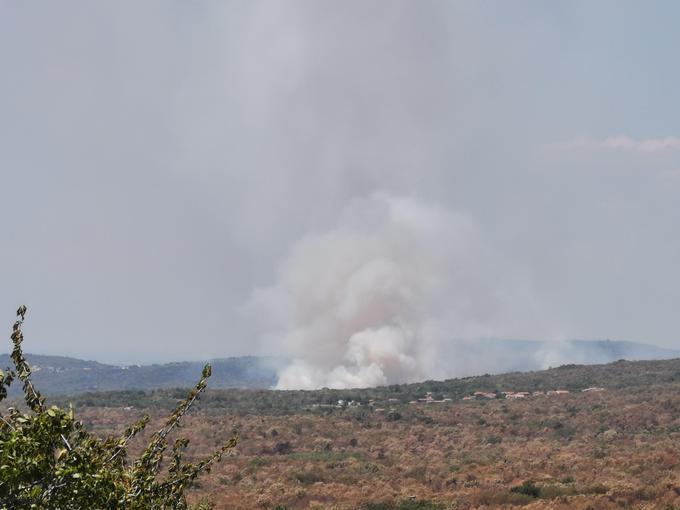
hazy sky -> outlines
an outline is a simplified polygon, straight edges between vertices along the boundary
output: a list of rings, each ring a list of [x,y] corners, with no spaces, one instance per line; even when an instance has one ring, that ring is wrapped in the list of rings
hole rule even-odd
[[[253,306],[265,289],[281,288],[282,268],[302,241],[344,227],[357,202],[379,196],[464,218],[484,255],[475,250],[455,262],[468,277],[447,292],[460,302],[475,294],[469,308],[480,328],[450,326],[452,338],[470,335],[550,339],[605,338],[633,340],[680,348],[680,68],[677,64],[679,2],[576,1],[568,2],[320,1],[181,1],[41,2],[0,1],[0,323],[9,331],[17,304],[29,305],[26,350],[120,362],[147,362],[277,351],[270,310]]]

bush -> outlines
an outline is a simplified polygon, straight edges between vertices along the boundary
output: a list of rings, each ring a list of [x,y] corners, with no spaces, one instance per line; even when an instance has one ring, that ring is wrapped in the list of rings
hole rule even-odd
[[[128,461],[127,454],[129,443],[145,428],[149,420],[148,415],[126,429],[121,436],[101,439],[88,432],[80,421],[76,420],[73,408],[47,407],[43,398],[31,381],[31,369],[22,352],[23,333],[22,328],[27,310],[24,305],[17,310],[17,318],[12,331],[13,350],[11,356],[15,370],[0,371],[0,402],[7,397],[8,389],[17,377],[22,382],[27,413],[10,407],[5,415],[0,414],[0,510],[49,510],[114,509],[139,510],[188,509],[185,493],[202,473],[209,471],[212,464],[220,460],[223,454],[235,447],[237,440],[235,435],[219,450],[196,464],[182,461],[183,453],[188,445],[188,439],[179,438],[175,440],[167,463],[163,463],[170,435],[204,390],[211,373],[209,364],[204,367],[200,381],[175,408],[162,427],[152,435],[150,441],[136,460]],[[207,502],[200,502],[199,508],[210,508]]]
[[[536,485],[535,485],[533,481],[527,480],[522,485],[514,487],[510,490],[510,492],[529,496],[533,498],[538,498],[540,494],[540,488]]]
[[[294,479],[301,483],[305,485],[310,485],[319,482],[323,482],[323,478],[319,474],[315,472],[299,472],[294,475]]]
[[[274,449],[275,453],[279,454],[280,455],[285,455],[290,454],[293,450],[291,443],[286,441],[287,442],[280,442],[276,444]]]
[[[391,410],[387,415],[387,419],[390,421],[397,421],[402,419],[402,414],[399,412],[395,410]]]

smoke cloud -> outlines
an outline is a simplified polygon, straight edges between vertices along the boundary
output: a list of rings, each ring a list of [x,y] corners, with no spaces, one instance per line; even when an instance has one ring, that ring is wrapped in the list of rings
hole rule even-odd
[[[507,324],[508,311],[504,300],[510,296],[474,221],[469,216],[410,198],[378,193],[352,202],[342,213],[337,225],[329,231],[310,235],[295,243],[281,268],[276,285],[256,293],[254,298],[279,325],[279,330],[268,335],[272,342],[281,342],[284,350],[294,361],[279,373],[278,389],[295,389],[364,387],[420,380],[438,375],[448,375],[453,369],[449,360],[454,356],[453,333],[467,337],[475,337],[492,334],[499,320]]]
[[[677,348],[680,293],[680,135],[678,125],[680,67],[667,64],[677,58],[679,3],[581,2],[538,8],[535,2],[342,1],[90,2],[68,0],[59,2],[2,2],[0,21],[0,190],[0,231],[7,248],[0,257],[0,324],[10,324],[20,302],[31,306],[30,351],[126,364],[274,354],[294,358],[299,369],[281,374],[289,386],[342,385],[487,372],[507,365],[507,351],[478,339],[625,339]],[[255,315],[242,313],[250,298],[259,303]]]

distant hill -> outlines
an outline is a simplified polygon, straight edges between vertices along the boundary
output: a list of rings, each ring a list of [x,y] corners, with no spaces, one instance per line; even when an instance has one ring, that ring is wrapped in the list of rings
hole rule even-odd
[[[282,390],[276,391],[256,389],[208,389],[202,399],[201,409],[227,409],[234,414],[275,415],[305,413],[315,410],[326,414],[339,407],[339,402],[359,402],[357,420],[361,419],[361,413],[370,408],[411,410],[417,414],[418,407],[411,406],[410,402],[423,398],[429,391],[436,400],[451,400],[450,404],[461,403],[463,398],[477,392],[493,393],[502,399],[504,391],[525,392],[546,392],[559,389],[578,395],[586,388],[598,387],[608,392],[626,391],[630,395],[648,395],[659,393],[676,395],[680,378],[680,359],[643,361],[616,361],[608,364],[586,365],[568,364],[547,370],[509,373],[457,378],[438,381],[432,380],[415,383],[356,389]],[[172,408],[186,395],[186,389],[158,389],[149,391],[92,392],[69,396],[56,397],[51,401],[63,406],[71,402],[76,408],[91,407],[131,407],[139,409],[148,408]],[[547,401],[531,397],[530,401],[539,403]],[[490,399],[482,398],[478,403],[482,405]],[[637,403],[642,401],[636,396]]]
[[[582,340],[548,341],[492,339],[488,340],[466,341],[455,341],[451,347],[452,355],[445,358],[451,359],[455,375],[466,376],[488,373],[495,374],[516,371],[525,371],[540,370],[566,364],[604,364],[623,359],[631,361],[680,358],[680,351],[635,342],[602,340]]]
[[[604,364],[623,359],[631,361],[680,358],[680,352],[635,342],[574,340],[558,342],[522,340],[454,341],[449,355],[442,358],[451,360],[441,378],[485,374],[534,371],[567,364]],[[25,355],[34,370],[33,379],[42,392],[50,395],[108,391],[145,390],[189,387],[194,385],[200,376],[204,362],[183,362],[123,367],[66,357],[29,354]],[[237,388],[250,389],[265,389],[273,387],[277,381],[277,372],[288,363],[283,358],[246,356],[210,360],[213,369],[209,387],[215,389]],[[8,354],[1,354],[0,369],[11,364]],[[14,384],[12,388],[13,393],[20,391],[20,385]]]
[[[33,371],[33,380],[44,394],[69,394],[94,391],[133,390],[146,390],[160,388],[191,387],[199,380],[204,362],[183,362],[123,367],[66,357],[26,354]],[[276,372],[286,363],[282,359],[271,357],[258,357],[248,356],[209,360],[212,366],[211,388],[269,388],[277,382]],[[1,354],[0,359],[0,367],[8,366],[12,363],[7,354]],[[20,385],[12,385],[13,392],[20,391]]]

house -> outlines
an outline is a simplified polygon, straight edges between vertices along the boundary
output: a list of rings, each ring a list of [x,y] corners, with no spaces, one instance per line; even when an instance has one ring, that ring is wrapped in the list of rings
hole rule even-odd
[[[530,396],[532,395],[528,392],[524,392],[505,391],[503,394],[507,400],[508,399],[525,398]]]
[[[432,392],[427,392],[425,397],[423,398],[418,399],[418,402],[423,403],[431,404],[434,403],[439,403],[450,402],[453,400],[449,398],[443,398],[439,400],[434,399]]]

